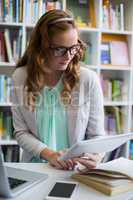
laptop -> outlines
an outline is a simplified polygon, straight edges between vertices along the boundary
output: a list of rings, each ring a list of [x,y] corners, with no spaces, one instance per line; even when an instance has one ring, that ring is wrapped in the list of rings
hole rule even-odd
[[[46,180],[48,177],[48,175],[44,173],[35,172],[21,169],[17,169],[12,167],[4,166],[3,157],[1,150],[0,151],[0,197],[11,198],[9,197],[14,197],[18,195],[26,190],[39,183]]]

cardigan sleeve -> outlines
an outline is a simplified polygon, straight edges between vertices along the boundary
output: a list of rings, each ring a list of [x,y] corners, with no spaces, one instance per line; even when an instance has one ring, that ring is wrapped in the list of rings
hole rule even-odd
[[[11,108],[12,112],[13,118],[14,134],[16,139],[18,143],[22,148],[33,156],[40,157],[40,152],[47,146],[43,143],[34,135],[32,133],[29,129],[21,111],[21,106],[22,106],[19,99],[20,99],[24,98],[19,96],[20,95],[22,95],[22,91],[19,90],[22,90],[22,85],[17,84],[18,81],[16,80],[19,78],[19,74],[23,75],[22,74],[22,73],[15,72],[12,77],[12,89],[13,87],[11,94],[12,104],[13,104]]]
[[[104,112],[103,99],[103,95],[99,79],[96,73],[94,72],[92,72],[91,75],[91,79],[88,89],[89,87],[89,92],[90,110],[89,117],[87,126],[85,135],[87,140],[88,139],[94,137],[103,136],[105,135],[104,124]]]

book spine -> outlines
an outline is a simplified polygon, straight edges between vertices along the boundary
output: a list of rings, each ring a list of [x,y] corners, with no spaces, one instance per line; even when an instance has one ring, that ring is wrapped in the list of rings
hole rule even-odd
[[[3,125],[3,112],[0,111],[0,138],[4,137],[3,136],[3,128],[4,130]]]
[[[104,64],[110,64],[110,43],[108,42],[102,42],[101,47],[101,63]]]
[[[1,75],[0,78],[1,82],[0,80],[1,84],[0,87],[1,93],[1,97],[0,102],[3,103],[5,102],[4,92],[4,88],[3,85],[4,87],[5,75]]]
[[[8,61],[12,63],[14,62],[13,59],[12,51],[11,44],[10,36],[9,31],[8,29],[5,29],[4,35],[5,39],[6,49],[7,51]]]
[[[129,150],[130,154],[129,155],[130,159],[132,159],[133,161],[133,141],[131,141],[130,144]]]
[[[117,133],[120,134],[122,132],[121,127],[120,113],[120,109],[117,107],[114,108],[116,122]]]
[[[124,4],[122,3],[120,3],[120,30],[123,31],[124,31]]]
[[[42,16],[43,12],[42,8],[43,10],[43,0],[39,0],[38,3],[38,18],[40,18]]]

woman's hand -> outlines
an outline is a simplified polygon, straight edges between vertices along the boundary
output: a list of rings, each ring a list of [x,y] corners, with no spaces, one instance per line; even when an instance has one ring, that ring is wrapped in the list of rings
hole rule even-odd
[[[46,148],[41,151],[40,156],[43,159],[47,160],[49,163],[51,165],[59,169],[68,170],[73,170],[76,164],[75,162],[70,159],[68,160],[62,161],[64,160],[60,160],[60,156],[63,156],[66,151],[67,150],[61,150],[63,151],[56,152],[46,147]]]
[[[94,153],[87,153],[82,156],[78,158],[74,158],[73,160],[74,162],[78,162],[79,163],[87,169],[91,169],[96,167],[98,163],[100,163],[102,160],[104,156],[104,154],[100,154],[96,153],[98,154]]]
[[[60,160],[60,156],[64,156],[62,155],[66,152],[64,151],[58,151],[60,152],[56,152],[52,154],[48,160],[48,161],[50,164],[51,165],[59,169],[68,170],[73,170],[76,164],[76,162],[71,160],[72,159],[67,160],[63,161],[65,160]]]

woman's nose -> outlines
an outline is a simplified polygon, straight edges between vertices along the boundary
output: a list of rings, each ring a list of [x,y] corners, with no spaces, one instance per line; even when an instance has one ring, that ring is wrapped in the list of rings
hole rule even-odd
[[[64,58],[67,60],[69,60],[71,57],[70,51],[68,49],[67,51],[64,55]]]

